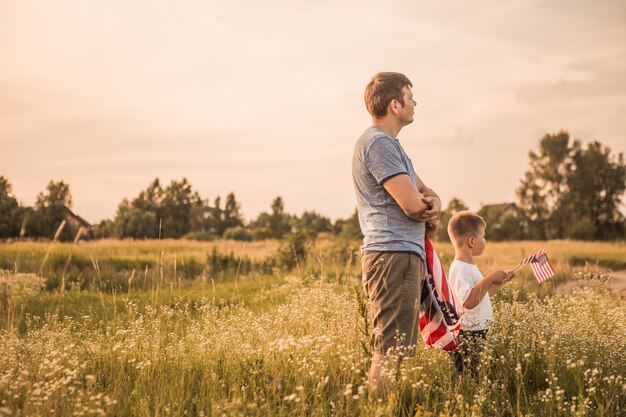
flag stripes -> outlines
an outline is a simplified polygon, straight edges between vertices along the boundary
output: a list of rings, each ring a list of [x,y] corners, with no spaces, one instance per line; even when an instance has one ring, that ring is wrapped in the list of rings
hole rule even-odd
[[[536,280],[540,283],[544,282],[551,278],[555,275],[555,271],[547,256],[546,249],[541,249],[536,253],[522,260],[521,264],[530,264],[533,274]]]
[[[422,338],[426,345],[447,351],[455,351],[458,343],[453,334],[460,329],[460,323],[453,296],[447,282],[446,275],[438,257],[430,241],[426,236],[425,241],[426,262],[427,270],[424,284],[422,288],[422,296],[420,302],[419,325]]]

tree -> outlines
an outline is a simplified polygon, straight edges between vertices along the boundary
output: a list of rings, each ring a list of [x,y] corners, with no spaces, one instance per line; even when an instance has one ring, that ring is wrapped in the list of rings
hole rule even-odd
[[[514,240],[520,240],[524,238],[524,230],[526,226],[526,219],[517,206],[513,203],[486,205],[479,210],[477,214],[481,216],[486,221],[486,238],[493,241]]]
[[[555,135],[548,134],[541,139],[538,153],[529,152],[531,168],[525,174],[517,191],[519,206],[529,221],[529,229],[526,233],[526,237],[543,239],[562,238],[566,237],[579,238],[611,239],[623,236],[623,217],[619,210],[621,197],[625,190],[626,170],[622,152],[616,157],[612,156],[609,148],[603,146],[597,141],[590,143],[585,150],[577,140],[571,142],[567,132],[562,131]]]
[[[17,200],[12,193],[12,187],[8,180],[4,176],[0,176],[0,239],[5,239],[11,237],[17,237],[20,233],[21,224],[24,211],[20,206]]]
[[[284,203],[282,197],[278,196],[272,201],[270,213],[264,212],[260,214],[255,220],[251,221],[250,226],[249,225],[255,239],[281,239],[287,234],[291,232],[291,216],[284,211]]]
[[[103,220],[97,225],[93,229],[93,238],[98,239],[117,237],[117,234],[115,228],[116,226],[114,221],[110,219]]]
[[[115,235],[119,238],[124,238],[128,237],[136,239],[146,238],[153,239],[159,237],[159,222],[154,211],[143,210],[131,203],[127,199],[123,199],[123,201],[119,204],[114,222]]]
[[[529,234],[531,238],[547,239],[563,237],[571,216],[566,207],[562,204],[564,196],[569,190],[568,177],[573,168],[573,155],[580,147],[580,141],[570,142],[569,134],[563,130],[555,134],[546,134],[540,141],[538,154],[532,151],[529,152],[530,164],[530,170],[526,172],[517,190],[517,194],[520,208],[529,219]]]
[[[36,202],[36,208],[65,206],[71,210],[72,204],[72,198],[69,186],[63,180],[56,182],[51,180],[48,184],[46,189],[47,193],[40,192],[37,197]]]
[[[347,240],[362,240],[363,238],[359,222],[358,211],[359,210],[355,209],[350,217],[346,219],[339,219],[335,222],[334,227],[335,233],[339,234],[339,236]]]
[[[158,219],[162,217],[160,211],[164,197],[164,191],[158,178],[155,178],[149,185],[146,190],[140,192],[139,196],[132,200],[132,206],[142,211],[149,212],[153,212]]]
[[[140,192],[138,196],[130,202],[126,198],[120,203],[114,222],[113,229],[118,237],[147,238],[167,237],[174,238],[179,238],[191,232],[197,232],[201,234],[206,231],[205,214],[206,207],[199,194],[193,190],[191,185],[185,177],[180,181],[173,180],[164,190],[157,177],[149,185],[146,190]]]
[[[111,227],[110,227],[118,238],[126,238],[128,237],[136,239],[147,238],[155,238],[159,237],[159,222],[163,215],[162,210],[163,201],[165,194],[158,178],[155,178],[146,189],[140,192],[138,196],[131,201],[125,198],[118,206],[115,218]]]
[[[582,218],[568,230],[568,238],[578,240],[591,240],[595,239],[597,230],[596,226],[593,221],[588,218]]]
[[[311,240],[316,238],[319,233],[324,232],[332,232],[332,223],[330,219],[319,214],[314,211],[305,211],[300,218],[295,218],[294,220],[296,232],[300,233],[307,239]]]
[[[223,236],[224,239],[228,239],[242,241],[249,241],[253,240],[253,235],[250,230],[242,226],[237,226],[226,229]]]
[[[35,209],[29,217],[27,227],[29,235],[34,236],[40,236],[52,238],[60,224],[64,221],[72,204],[72,198],[69,185],[62,181],[56,181],[51,180],[47,186],[45,192],[40,192],[36,198]],[[60,240],[72,240],[76,232],[69,227],[65,227],[59,237]]]
[[[221,197],[217,196],[214,201],[214,205],[210,206],[207,201],[207,203],[205,206],[205,211],[206,215],[205,222],[205,230],[208,234],[213,235],[220,235],[219,231],[220,232],[223,215],[223,210],[221,207]]]
[[[281,196],[277,196],[273,201],[271,207],[272,211],[268,219],[268,225],[271,238],[282,239],[286,234],[291,232],[290,217],[284,210],[284,204]]]
[[[232,227],[243,226],[243,217],[240,211],[240,206],[236,199],[235,195],[231,191],[226,197],[225,206],[222,215],[222,220],[218,228],[218,233],[221,237],[226,230]]]
[[[198,219],[197,216],[202,216],[202,200],[197,192],[194,192],[191,185],[185,177],[180,182],[173,180],[163,193],[163,197],[158,211],[162,219],[162,237],[166,237],[179,238],[193,230],[192,226],[202,224],[202,218]]]
[[[450,242],[449,237],[447,231],[447,227],[449,222],[453,215],[459,212],[464,210],[468,210],[468,208],[464,202],[455,197],[450,200],[446,209],[442,211],[439,226],[433,235],[433,239],[440,241]]]
[[[626,189],[626,167],[623,154],[619,153],[617,157],[612,156],[609,148],[596,141],[588,145],[586,149],[577,149],[572,157],[574,168],[568,179],[570,191],[566,197],[563,205],[569,210],[575,214],[575,219],[581,223],[580,227],[573,230],[569,237],[592,238],[603,240],[621,238],[624,234],[624,218],[619,209],[621,204],[621,197]],[[591,234],[592,226],[595,230]]]

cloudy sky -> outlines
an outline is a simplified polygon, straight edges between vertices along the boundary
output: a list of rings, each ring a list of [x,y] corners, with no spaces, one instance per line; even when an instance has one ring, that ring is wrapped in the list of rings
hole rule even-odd
[[[371,122],[362,100],[364,86],[376,71],[403,71],[413,82],[417,103],[415,121],[398,135],[424,182],[439,193],[444,203],[456,196],[476,210],[483,203],[515,201],[515,189],[528,165],[528,153],[545,133],[565,129],[585,143],[597,138],[615,152],[626,152],[626,3],[622,1],[467,1],[271,0],[265,1],[57,0],[0,0],[0,173],[9,179],[20,202],[30,205],[51,179],[69,182],[76,212],[91,222],[113,217],[121,199],[134,197],[157,176],[164,182],[186,177],[205,199],[235,191],[247,220],[268,209],[274,196],[282,195],[289,213],[315,210],[333,218],[349,216],[355,205],[350,169],[354,141]]]

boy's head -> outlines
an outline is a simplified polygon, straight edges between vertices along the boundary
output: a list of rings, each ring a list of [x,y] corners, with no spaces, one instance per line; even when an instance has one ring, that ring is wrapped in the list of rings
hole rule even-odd
[[[455,249],[468,248],[472,250],[472,255],[477,256],[483,253],[486,243],[485,238],[485,233],[486,223],[482,217],[469,211],[460,211],[451,218],[448,224],[448,233]]]

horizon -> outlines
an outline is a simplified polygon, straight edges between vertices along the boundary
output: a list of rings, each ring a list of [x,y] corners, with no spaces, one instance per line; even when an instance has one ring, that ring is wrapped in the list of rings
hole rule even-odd
[[[440,195],[444,208],[453,196],[463,201],[475,212],[481,205],[516,202],[515,190],[529,166],[528,154],[545,134],[565,130],[585,144],[597,139],[615,154],[626,151],[626,8],[624,2],[603,0],[592,4],[579,0],[558,4],[545,0],[524,4],[465,3],[456,1],[444,5],[396,0],[381,9],[378,2],[296,4],[283,0],[261,5],[238,0],[227,4],[193,1],[179,6],[157,1],[109,2],[61,0],[44,4],[28,0],[1,5],[0,11],[0,84],[0,174],[9,180],[20,203],[31,206],[50,180],[63,180],[71,186],[74,212],[94,224],[114,217],[119,202],[136,197],[156,176],[166,185],[185,176],[201,197],[211,199],[234,192],[247,222],[270,208],[271,200],[281,195],[288,213],[315,211],[334,220],[351,216],[356,204],[350,172],[353,144],[371,122],[361,97],[368,81],[377,71],[401,71],[411,79],[416,100],[415,121],[398,135],[420,178]]]
[[[306,212],[315,212],[328,218],[334,222],[338,220],[344,220],[350,217],[357,208],[355,204],[352,212],[345,216],[333,217],[324,214],[315,209],[305,209],[299,212],[292,212],[287,209],[289,203],[283,198],[283,202],[285,206],[285,213],[291,215],[301,216]],[[262,212],[271,213],[271,202],[277,197],[283,197],[277,195],[271,198],[267,208],[253,216],[249,217],[244,214],[244,202],[237,197],[236,191],[232,191],[239,205],[240,211],[244,218],[244,223],[247,223],[257,218]],[[68,207],[74,214],[82,218],[92,225],[96,225],[106,220],[115,220],[115,213],[111,216],[92,222],[87,219],[81,213],[77,211],[73,204],[72,207]],[[517,201],[504,201],[500,202],[481,202],[479,207],[475,209],[468,207],[470,211],[478,212],[481,207],[508,204],[513,204],[517,205]],[[212,206],[216,197],[220,197],[222,207],[226,196],[231,192],[222,195],[206,197],[200,194],[203,203],[208,203],[208,206]],[[137,195],[130,197],[124,197],[119,203],[126,199],[130,202],[139,195],[139,193],[147,188],[147,186],[138,191]],[[450,201],[442,201],[443,207],[444,211]],[[162,187],[165,188],[170,184],[163,182],[159,179]],[[18,199],[19,203],[24,207],[24,203]],[[197,192],[193,188],[193,184],[191,184],[193,192]],[[174,179],[179,181],[184,178]],[[74,195],[72,195],[72,203],[74,199]],[[34,207],[34,204],[26,206]],[[12,185],[10,179],[8,179],[10,184]],[[69,184],[70,188],[71,193],[71,184]],[[13,196],[15,194],[13,189]],[[456,197],[452,196],[451,199]],[[465,203],[461,198],[460,200]],[[150,183],[156,178],[154,178]]]

